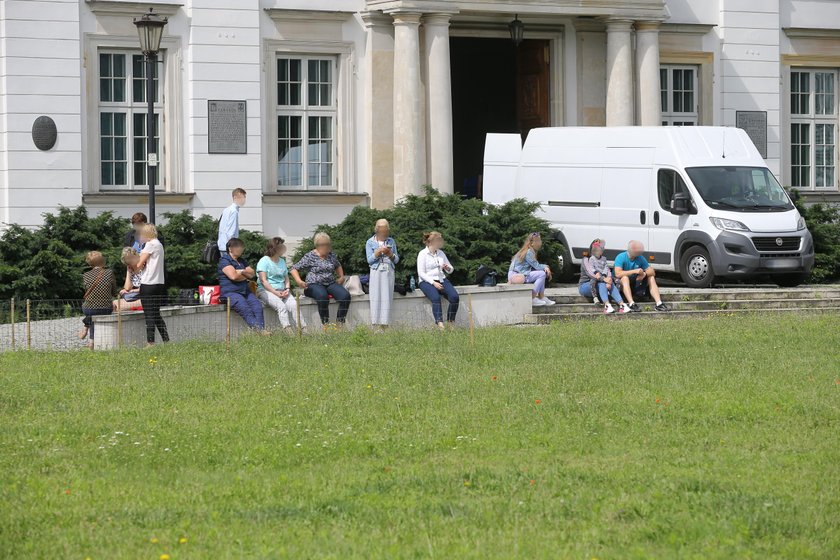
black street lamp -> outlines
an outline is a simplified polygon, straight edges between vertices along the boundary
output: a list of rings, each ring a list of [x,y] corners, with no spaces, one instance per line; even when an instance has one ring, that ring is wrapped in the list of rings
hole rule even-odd
[[[524,23],[518,19],[518,14],[515,14],[515,19],[509,23],[509,30],[511,39],[516,47],[520,45],[524,38]]]
[[[147,177],[149,192],[149,223],[155,224],[155,169],[158,164],[155,142],[155,117],[154,113],[155,91],[154,78],[156,74],[157,59],[164,28],[168,20],[159,16],[150,8],[148,13],[139,18],[133,19],[138,31],[141,50],[145,57],[146,97],[148,109],[146,123],[147,147]]]

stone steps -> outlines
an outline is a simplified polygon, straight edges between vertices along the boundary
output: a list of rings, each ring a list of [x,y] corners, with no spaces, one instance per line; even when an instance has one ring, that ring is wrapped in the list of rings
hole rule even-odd
[[[805,313],[815,314],[840,313],[840,285],[827,285],[785,289],[769,287],[696,290],[684,288],[662,288],[662,296],[672,311],[665,313],[655,312],[653,302],[639,302],[642,313],[604,315],[602,306],[597,306],[578,295],[576,287],[553,288],[547,291],[548,296],[556,301],[558,305],[535,307],[524,318],[525,324],[547,324],[554,321],[573,320],[591,320],[599,318],[625,320],[645,317],[658,319],[699,318],[720,315]]]

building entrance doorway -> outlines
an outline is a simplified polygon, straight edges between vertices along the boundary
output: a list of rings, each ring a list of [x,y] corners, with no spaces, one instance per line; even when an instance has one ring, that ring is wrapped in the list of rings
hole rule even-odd
[[[455,192],[468,197],[481,197],[481,185],[485,137],[487,133],[520,133],[525,138],[531,129],[550,125],[550,79],[549,40],[525,40],[516,48],[509,39],[452,37],[450,41],[452,84],[454,160],[454,176]]]

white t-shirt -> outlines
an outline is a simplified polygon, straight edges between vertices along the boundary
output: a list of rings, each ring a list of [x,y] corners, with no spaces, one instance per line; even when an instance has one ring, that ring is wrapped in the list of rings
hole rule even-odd
[[[147,285],[164,284],[164,248],[157,238],[146,243],[141,253],[150,255],[142,274],[141,283]]]

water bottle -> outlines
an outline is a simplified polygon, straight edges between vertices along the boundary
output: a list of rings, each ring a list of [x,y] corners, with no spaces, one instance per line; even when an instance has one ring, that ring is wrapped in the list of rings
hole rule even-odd
[[[412,275],[411,274],[409,281],[409,285],[410,289],[412,292],[416,289],[416,285],[414,276]]]

